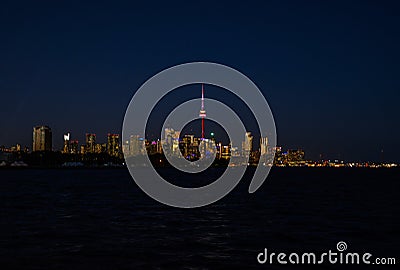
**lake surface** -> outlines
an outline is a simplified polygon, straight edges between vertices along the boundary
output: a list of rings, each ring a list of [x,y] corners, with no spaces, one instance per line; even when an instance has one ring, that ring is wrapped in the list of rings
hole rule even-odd
[[[1,233],[0,256],[1,269],[117,269],[178,268],[197,269],[248,268],[282,269],[282,265],[258,265],[256,256],[266,248],[276,252],[324,252],[335,249],[338,241],[345,241],[351,251],[372,253],[374,257],[399,257],[400,224],[399,220],[400,200],[399,191],[400,169],[273,168],[267,180],[256,193],[251,194],[247,192],[253,170],[249,169],[244,178],[228,196],[209,206],[193,209],[181,209],[169,207],[156,202],[141,191],[133,181],[126,169],[82,169],[58,170],[12,169],[0,170],[1,217],[0,222]],[[159,172],[184,185],[202,185],[205,177],[216,178],[224,169],[212,168],[202,175],[182,176],[172,169],[164,168]],[[327,264],[323,269],[338,268]],[[395,269],[393,265],[384,269]]]

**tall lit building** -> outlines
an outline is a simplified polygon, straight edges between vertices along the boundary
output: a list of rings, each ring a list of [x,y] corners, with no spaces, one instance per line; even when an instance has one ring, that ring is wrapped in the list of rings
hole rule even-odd
[[[129,150],[130,156],[136,156],[140,154],[139,137],[139,135],[131,135],[130,138],[129,146]]]
[[[222,157],[222,143],[220,142],[216,144],[216,157],[217,159],[221,159]]]
[[[98,154],[104,153],[107,152],[107,143],[101,143],[103,144],[96,143],[95,146],[95,153]]]
[[[221,158],[228,160],[230,159],[231,155],[231,146],[230,144],[228,145],[222,146],[220,152],[221,150]]]
[[[108,134],[107,137],[107,153],[111,156],[118,157],[120,153],[119,138],[119,134]]]
[[[71,140],[70,143],[70,153],[73,154],[79,154],[80,150],[79,152],[79,144],[78,140]]]
[[[131,135],[130,137],[129,146],[129,150],[130,156],[133,156],[144,155],[146,150],[145,145],[145,140],[144,138],[139,136],[140,135]]]
[[[274,147],[272,150],[272,151],[274,154],[274,165],[281,165],[283,164],[285,160],[284,161],[284,156],[282,152],[282,147]]]
[[[64,133],[64,140],[63,151],[61,151],[65,154],[70,153],[70,133],[66,133],[65,135]]]
[[[157,140],[156,149],[156,153],[161,154],[162,154],[163,150],[162,148],[162,144],[161,140]]]
[[[52,149],[52,133],[51,129],[47,126],[37,126],[33,128],[33,146],[32,150],[35,151],[51,151]]]
[[[268,152],[268,138],[266,137],[261,137],[260,140],[260,150],[261,156],[266,155]]]
[[[129,140],[125,140],[122,145],[122,151],[124,155],[129,156],[130,156],[129,148],[130,146]]]
[[[146,139],[146,144],[145,142],[147,152],[149,155],[160,154],[162,153],[162,147],[161,142],[160,140],[154,141],[147,141]]]
[[[246,132],[245,135],[245,139],[242,143],[242,150],[243,154],[245,157],[249,157],[252,150],[253,136],[252,137],[251,132]]]
[[[185,135],[179,143],[180,146],[179,147],[181,151],[183,156],[188,160],[193,160],[198,159],[199,155],[199,151],[198,147],[199,143],[198,144],[198,139],[193,136],[195,135]]]
[[[96,134],[94,134],[86,133],[86,146],[85,153],[95,153],[96,147]]]
[[[179,147],[179,143],[180,131],[175,131],[174,129],[170,128],[166,128],[164,131],[164,135],[165,139],[164,140],[165,146],[167,151],[170,151],[171,154],[178,155],[180,150]]]

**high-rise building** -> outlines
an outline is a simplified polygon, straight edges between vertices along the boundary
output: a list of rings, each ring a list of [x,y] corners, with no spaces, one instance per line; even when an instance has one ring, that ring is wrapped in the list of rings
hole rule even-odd
[[[70,143],[70,153],[73,154],[79,154],[80,150],[79,152],[79,144],[78,140],[71,140]]]
[[[101,143],[103,144],[96,143],[95,148],[95,153],[98,154],[104,153],[108,151],[106,151],[107,149],[107,144],[105,143]]]
[[[18,152],[22,151],[21,150],[21,145],[17,143],[15,147],[15,151]]]
[[[278,165],[279,166],[283,164],[284,164],[285,160],[285,157],[282,152],[282,147],[274,147],[272,150],[272,151],[274,154],[274,165]]]
[[[180,131],[176,131],[172,128],[166,128],[164,131],[164,138],[165,136],[164,145],[167,151],[171,152],[169,154],[178,155],[180,150],[179,147],[179,143]]]
[[[146,150],[145,145],[145,140],[144,138],[139,136],[140,135],[131,135],[130,138],[129,146],[129,150],[130,156],[133,156],[144,155]]]
[[[122,151],[124,155],[129,156],[130,156],[129,148],[130,146],[129,140],[125,140],[122,145]]]
[[[156,153],[161,154],[162,154],[163,150],[162,148],[162,144],[161,140],[158,139],[157,141],[156,148]]]
[[[213,157],[217,150],[216,147],[215,140],[211,139],[203,139],[203,145],[204,145],[203,149],[199,149],[203,151],[199,154],[201,154],[203,158],[203,156],[204,154],[204,157],[209,158]]]
[[[66,153],[65,154],[72,152],[70,150],[70,133],[66,133],[65,135],[64,133],[64,142],[63,149],[62,153]]]
[[[268,138],[266,137],[261,137],[260,140],[260,152],[261,156],[263,156],[267,154],[268,152]]]
[[[217,150],[216,154],[216,158],[218,159],[221,159],[222,157],[222,144],[220,141],[216,146],[216,152]]]
[[[196,160],[198,159],[200,155],[199,150],[199,139],[194,137],[194,135],[185,135],[179,143],[179,147],[181,151],[183,156],[188,160]]]
[[[120,153],[119,136],[119,134],[108,134],[107,137],[107,153],[111,156],[118,157]]]
[[[221,158],[222,158],[227,160],[231,158],[231,145],[224,145],[226,146],[222,146],[221,151]]]
[[[139,135],[131,135],[130,138],[129,148],[130,156],[136,156],[140,154],[140,150]]]
[[[94,134],[86,133],[86,146],[85,153],[95,153],[96,147],[96,134]]]
[[[47,126],[37,126],[33,128],[33,146],[32,150],[35,151],[51,151],[52,149],[52,133],[51,129]]]
[[[249,157],[252,150],[253,136],[252,137],[251,132],[246,132],[245,135],[245,139],[242,144],[242,150],[243,154],[245,157]]]
[[[162,153],[162,145],[160,140],[154,141],[147,141],[146,139],[146,148],[147,152],[149,155],[160,154]]]
[[[175,130],[172,128],[165,128],[164,133],[164,139],[166,144],[172,145],[173,141],[175,138]]]

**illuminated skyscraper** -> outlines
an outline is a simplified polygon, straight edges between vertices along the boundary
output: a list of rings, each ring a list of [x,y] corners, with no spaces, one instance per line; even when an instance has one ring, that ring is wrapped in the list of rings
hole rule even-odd
[[[221,150],[221,158],[225,159],[227,160],[231,158],[231,145],[224,145],[226,146],[222,146],[220,152]]]
[[[73,140],[71,141],[70,142],[70,153],[73,154],[79,154],[80,150],[79,152],[79,144],[78,140]]]
[[[32,150],[35,151],[51,151],[52,149],[52,133],[51,129],[47,126],[37,126],[33,128],[33,146]]]
[[[146,148],[147,152],[149,155],[160,154],[162,153],[162,148],[161,141],[159,140],[155,141],[146,141]]]
[[[171,128],[165,128],[164,133],[164,140],[166,144],[171,145],[172,145],[173,138],[174,136],[175,130]]]
[[[86,135],[86,147],[85,152],[88,153],[95,153],[96,143],[96,134],[92,134],[88,133]]]
[[[139,135],[131,135],[130,138],[130,143],[129,147],[130,151],[130,156],[136,156],[140,154],[139,137]]]
[[[106,143],[101,143],[103,144],[96,143],[95,146],[95,153],[98,154],[107,152],[107,151],[108,147],[107,149],[108,144]]]
[[[217,153],[216,158],[221,159],[222,157],[222,143],[220,142],[216,145],[216,149]]]
[[[266,137],[262,138],[261,136],[260,141],[260,152],[262,156],[267,154],[268,152],[268,138]]]
[[[180,149],[184,157],[188,160],[195,160],[199,158],[199,150],[198,148],[199,144],[198,139],[193,136],[195,135],[185,135],[179,143],[180,145]]]
[[[164,134],[165,140],[164,138],[165,149],[166,151],[170,151],[171,154],[178,155],[180,150],[179,147],[179,143],[180,131],[175,131],[175,130],[171,128],[167,128],[164,130]]]
[[[129,148],[130,146],[129,140],[127,140],[123,142],[122,147],[122,152],[125,154],[123,155],[130,156]]]
[[[272,151],[275,155],[274,156],[274,165],[282,165],[284,162],[284,156],[282,152],[282,147],[274,147],[272,150]]]
[[[146,150],[145,146],[145,142],[144,138],[139,136],[140,135],[131,135],[130,137],[129,148],[130,156],[133,156],[144,155]]]
[[[245,135],[245,139],[242,144],[242,150],[243,154],[245,157],[249,157],[252,150],[253,135],[252,137],[251,132],[246,132]]]
[[[260,140],[260,151],[259,162],[264,165],[272,165],[273,161],[272,158],[271,151],[269,151],[268,142],[268,138],[266,137],[261,137]]]
[[[66,154],[66,153],[70,153],[70,133],[66,133],[65,135],[64,133],[64,143],[63,150],[62,152]]]
[[[159,140],[157,140],[156,151],[157,153],[162,154],[163,151],[162,146],[162,142]]]
[[[107,137],[107,153],[111,156],[118,157],[120,153],[119,138],[119,134],[108,134]]]

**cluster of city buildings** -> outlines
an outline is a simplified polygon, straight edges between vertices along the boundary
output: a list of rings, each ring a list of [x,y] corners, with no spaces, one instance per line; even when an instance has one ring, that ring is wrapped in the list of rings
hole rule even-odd
[[[187,160],[195,160],[200,158],[201,154],[201,145],[209,151],[215,153],[217,159],[224,159],[228,160],[232,157],[252,157],[258,154],[263,156],[273,152],[268,147],[268,138],[261,138],[260,143],[260,150],[253,151],[253,137],[249,131],[244,136],[244,140],[242,143],[242,148],[232,147],[231,144],[224,145],[220,142],[215,141],[214,133],[210,133],[210,138],[198,138],[191,134],[180,137],[181,132],[170,128],[166,128],[164,134],[164,138],[156,140],[148,140],[138,135],[131,135],[128,141],[121,143],[119,134],[107,134],[106,143],[98,143],[96,134],[86,132],[84,144],[79,144],[79,141],[72,138],[70,133],[63,134],[63,147],[59,151],[64,154],[97,154],[106,153],[111,156],[118,157],[122,157],[123,152],[127,157],[134,156],[161,154],[167,151],[172,155],[180,155],[180,152]],[[33,130],[32,151],[26,147],[22,149],[20,144],[8,148],[1,146],[0,151],[8,153],[18,152],[50,152],[54,151],[52,129],[48,126],[35,126]]]
[[[140,156],[146,154],[150,155],[161,154],[167,154],[171,156],[181,156],[190,161],[194,161],[200,159],[204,153],[205,157],[216,155],[215,156],[216,159],[221,159],[228,160],[232,158],[237,159],[241,158],[250,159],[252,163],[257,162],[259,157],[264,157],[264,161],[269,160],[272,164],[272,150],[268,146],[268,138],[261,138],[260,143],[260,149],[255,151],[253,149],[253,137],[250,132],[246,132],[241,148],[232,146],[231,144],[224,145],[220,142],[216,142],[213,131],[210,134],[210,138],[199,138],[192,134],[186,134],[182,136],[180,131],[175,130],[172,128],[166,128],[164,131],[164,138],[156,140],[150,141],[138,135],[134,135],[130,136],[129,140],[123,142],[122,149],[127,157],[131,157]]]
[[[97,154],[106,153],[111,156],[116,157],[122,157],[121,155],[120,138],[119,134],[113,134],[109,133],[107,136],[106,143],[96,143],[96,134],[90,133],[86,133],[86,139],[85,144],[79,145],[78,140],[72,140],[69,132],[64,135],[64,140],[63,149],[60,151],[64,154]]]
[[[64,136],[63,147],[60,151],[64,154],[97,154],[106,153],[112,156],[117,157],[121,157],[120,144],[120,138],[119,134],[107,134],[107,139],[106,143],[96,143],[96,134],[90,133],[86,133],[86,139],[85,144],[79,144],[78,140],[73,140],[70,133],[66,133]],[[32,150],[33,152],[40,151],[53,151],[52,142],[52,132],[50,127],[46,126],[37,126],[33,128],[33,141]]]
[[[299,149],[283,151],[281,147],[271,147],[268,143],[268,137],[260,137],[259,148],[255,149],[251,132],[245,132],[240,148],[231,144],[224,145],[220,142],[216,142],[214,135],[211,131],[209,138],[205,137],[205,124],[206,112],[204,104],[204,86],[202,86],[201,108],[199,114],[201,121],[201,137],[198,138],[191,134],[186,134],[182,136],[181,132],[170,128],[165,128],[163,138],[155,140],[149,140],[139,135],[131,135],[128,140],[121,142],[119,134],[107,134],[106,143],[97,143],[96,134],[87,133],[85,137],[85,143],[81,144],[72,138],[70,133],[64,134],[63,146],[60,152],[66,157],[82,157],[73,161],[88,161],[98,160],[102,162],[123,160],[123,156],[130,158],[141,157],[145,155],[156,156],[158,160],[162,161],[166,155],[173,157],[181,156],[190,161],[194,161],[204,157],[215,157],[215,159],[225,161],[225,165],[229,161],[231,165],[252,165],[260,164],[265,166],[322,167],[396,167],[396,164],[347,163],[340,161],[322,160],[318,162],[306,160],[304,150]],[[53,152],[52,142],[53,138],[51,128],[47,126],[35,126],[33,130],[33,136],[32,153],[39,152]],[[0,145],[0,165],[4,164],[4,160],[14,154],[29,153],[28,147],[23,148],[18,144],[9,148]],[[109,158],[96,158],[96,156],[105,154]],[[67,158],[61,158],[61,160],[72,160]]]
[[[107,139],[106,143],[96,143],[96,134],[88,133],[86,135],[86,144],[79,144],[78,140],[73,140],[70,133],[66,133],[64,136],[64,142],[61,151],[64,154],[95,154],[106,153],[110,155],[110,156],[121,157],[120,144],[120,138],[119,134],[107,134]],[[23,152],[27,153],[32,152],[53,152],[53,137],[51,128],[48,126],[35,126],[33,130],[32,151],[26,146],[23,150],[20,144],[17,144],[8,148],[4,146],[0,146],[0,152],[7,153],[18,153]]]
[[[121,142],[119,134],[107,134],[105,143],[101,143],[97,142],[96,134],[90,133],[85,134],[85,144],[79,144],[78,140],[73,140],[70,133],[64,134],[62,150],[54,151],[52,142],[53,138],[51,128],[47,126],[35,126],[33,129],[33,134],[32,151],[27,147],[22,148],[20,144],[9,147],[0,146],[0,163],[3,164],[14,154],[41,152],[60,152],[65,155],[77,156],[95,156],[101,154],[123,160],[123,152],[126,157],[139,157],[147,155],[151,156],[156,155],[163,157],[167,151],[169,155],[176,156],[181,155],[189,161],[194,161],[200,159],[203,154],[212,156],[214,155],[217,160],[234,161],[230,164],[237,165],[247,165],[260,164],[266,166],[291,167],[375,167],[397,167],[397,164],[373,163],[364,162],[356,163],[348,163],[338,160],[325,160],[315,161],[307,160],[305,156],[305,151],[301,149],[290,149],[284,152],[282,147],[270,147],[268,144],[268,138],[264,137],[260,138],[259,146],[256,150],[253,143],[255,139],[250,132],[246,132],[240,148],[232,146],[231,144],[224,144],[215,140],[214,133],[211,132],[209,138],[199,138],[192,134],[181,134],[181,132],[170,128],[165,128],[163,139],[149,140],[139,135],[131,135],[128,140]]]

